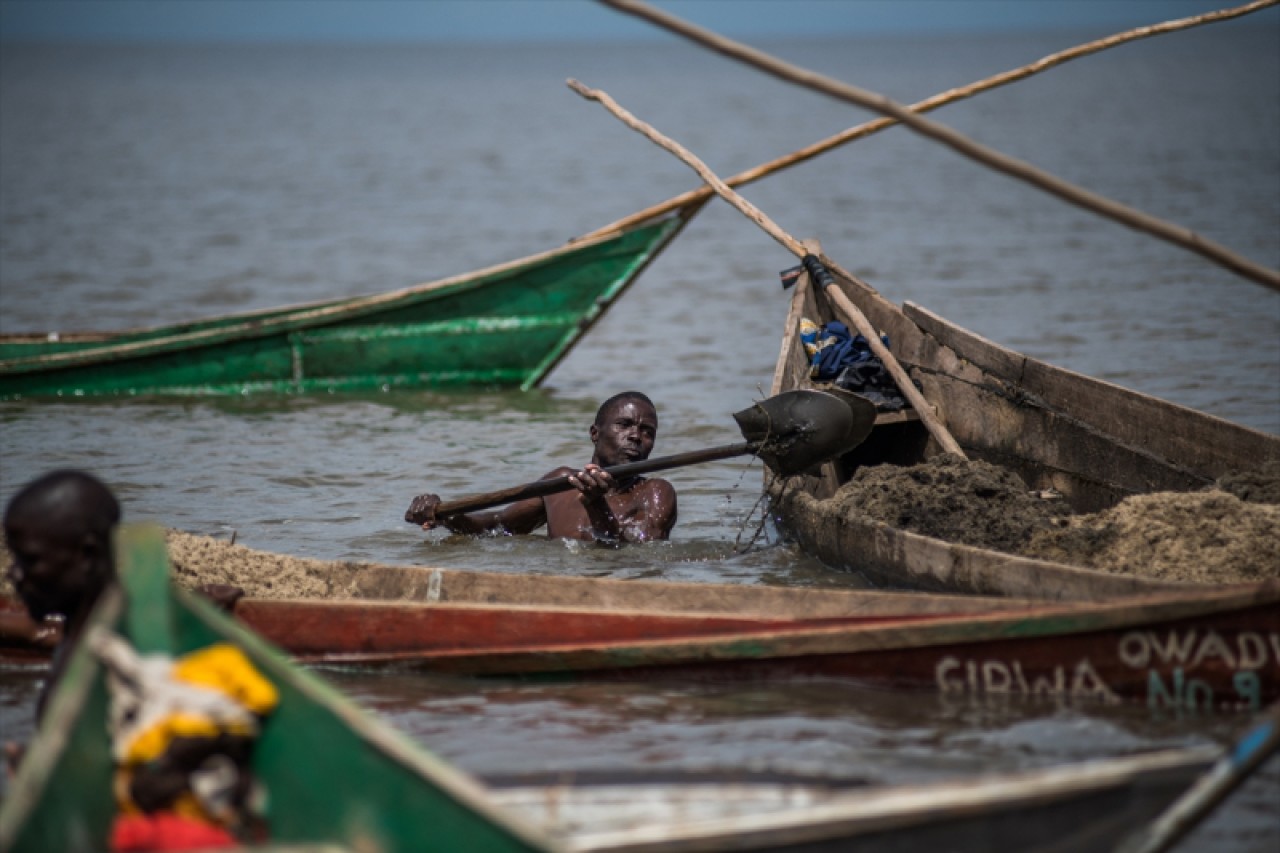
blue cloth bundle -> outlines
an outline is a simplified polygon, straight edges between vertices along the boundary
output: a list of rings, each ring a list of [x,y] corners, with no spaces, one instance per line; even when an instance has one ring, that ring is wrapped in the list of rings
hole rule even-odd
[[[811,378],[826,381],[835,380],[845,368],[871,360],[875,357],[867,341],[863,335],[852,335],[845,325],[837,321],[832,321],[824,325],[818,336],[817,349],[812,358],[811,365]],[[888,335],[881,335],[881,341],[886,347],[890,346]]]

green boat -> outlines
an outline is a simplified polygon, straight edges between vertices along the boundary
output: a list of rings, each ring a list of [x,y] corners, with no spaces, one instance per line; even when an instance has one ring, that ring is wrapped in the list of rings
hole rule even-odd
[[[124,332],[11,334],[0,336],[0,399],[157,394],[192,395],[353,392],[451,386],[535,388],[677,234],[693,212],[688,210],[605,236],[572,241],[564,247],[478,271],[390,292],[217,317],[195,322]]]
[[[426,850],[547,851],[560,849],[537,828],[490,803],[482,785],[415,746],[408,738],[377,721],[316,677],[292,665],[265,642],[200,599],[170,585],[163,531],[151,526],[125,526],[118,535],[117,552],[123,589],[113,588],[99,602],[84,636],[108,629],[127,639],[140,654],[163,653],[177,656],[221,642],[233,642],[278,692],[278,704],[262,726],[254,751],[253,771],[268,794],[266,816],[272,845],[331,844],[331,849],[413,853]],[[76,649],[0,811],[0,851],[105,851],[116,807],[112,789],[113,761],[106,725],[109,697],[104,666],[83,641]],[[329,784],[334,780],[350,780],[351,786]]]

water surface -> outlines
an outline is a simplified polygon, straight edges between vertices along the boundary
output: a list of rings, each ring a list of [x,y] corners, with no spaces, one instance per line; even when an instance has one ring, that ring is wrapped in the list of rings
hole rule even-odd
[[[726,175],[783,154],[871,116],[677,44],[640,46],[6,47],[0,55],[0,331],[119,329],[402,287],[542,251],[689,188],[697,179],[684,166],[563,86],[568,76],[600,88]],[[669,473],[680,494],[680,520],[671,542],[613,553],[534,538],[469,540],[425,535],[400,520],[411,496],[429,489],[449,498],[533,480],[557,465],[587,460],[587,428],[599,400],[627,387],[646,391],[659,403],[659,455],[737,440],[731,416],[768,389],[786,305],[776,274],[795,260],[720,201],[707,207],[537,392],[411,392],[350,397],[0,403],[0,501],[44,470],[68,465],[95,470],[118,491],[128,516],[296,555],[522,572],[837,586],[857,583],[759,532],[760,465],[737,459]],[[913,301],[1026,354],[1270,432],[1280,432],[1280,297],[1186,252],[1075,209],[898,128],[747,187],[745,194],[794,236],[821,238],[826,252],[896,302]],[[686,684],[572,685],[476,682],[325,673],[443,756],[477,772],[632,766],[779,768],[900,782],[1230,738],[1245,722],[1235,717],[1159,719],[1141,708],[1062,708],[1023,704],[965,705],[828,683],[717,688]],[[946,124],[1085,187],[1186,226],[1271,267],[1280,267],[1280,33],[1247,21],[1127,45],[933,114]],[[906,102],[1025,63],[1102,33],[761,44],[767,51]],[[1274,762],[1189,849],[1274,849],[1280,773]],[[28,736],[33,674],[0,673],[0,717],[6,738]]]

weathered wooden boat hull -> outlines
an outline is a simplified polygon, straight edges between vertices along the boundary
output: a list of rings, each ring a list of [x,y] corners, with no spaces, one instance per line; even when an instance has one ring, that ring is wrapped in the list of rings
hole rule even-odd
[[[900,592],[581,578],[373,564],[352,565],[305,559],[306,567],[318,576],[331,576],[340,566],[353,572],[353,599],[307,600],[243,599],[235,610],[242,621],[300,654],[363,652],[403,652],[543,645],[699,636],[838,621],[842,624],[992,611],[1029,606],[1012,599],[924,595]],[[59,624],[33,625],[18,600],[0,593],[0,663],[44,662],[60,637]],[[237,558],[260,561],[266,576],[277,555],[236,546]]]
[[[948,614],[905,608],[899,613],[806,619],[773,618],[680,612],[512,605],[363,601],[241,599],[233,609],[238,620],[303,660],[324,660],[328,655],[358,654],[445,654],[465,650],[526,648],[533,649],[577,643],[605,643],[725,635],[809,625],[859,625],[939,618]],[[40,627],[30,621],[17,600],[0,597],[0,663],[44,662],[62,635],[57,622]]]
[[[686,219],[679,214],[605,239],[586,240],[488,269],[388,293],[215,318],[203,321],[123,333],[60,333],[0,336],[0,399],[150,394],[213,395],[221,394],[346,392],[443,386],[536,387],[683,226]]]
[[[899,309],[865,284],[836,275],[838,286],[876,327],[889,335],[895,356],[918,383],[966,454],[1016,471],[1032,490],[1056,490],[1079,512],[1100,511],[1133,494],[1199,489],[1228,474],[1254,469],[1267,460],[1280,459],[1280,438],[1040,362],[992,343],[910,303]],[[1123,594],[1176,590],[1189,585],[1128,577],[948,543],[865,519],[847,517],[825,502],[859,467],[878,464],[913,465],[940,451],[922,424],[909,412],[882,415],[867,442],[813,475],[770,487],[779,524],[806,550],[830,565],[855,571],[877,585],[974,594],[1104,601]],[[797,331],[799,319],[850,321],[803,275],[792,295],[771,392],[809,387],[808,366]]]
[[[88,630],[118,631],[142,653],[180,654],[218,642],[235,642],[276,687],[281,699],[263,726],[253,758],[255,774],[266,789],[270,845],[239,848],[248,851],[319,849],[361,851],[646,851],[670,853],[725,849],[791,851],[902,848],[963,833],[966,845],[988,850],[996,842],[1021,848],[1049,839],[1070,844],[1066,849],[1101,849],[1158,813],[1213,763],[1217,749],[1184,749],[1025,772],[898,788],[784,784],[741,786],[672,780],[656,785],[574,784],[563,779],[549,786],[489,788],[433,758],[305,672],[297,670],[266,643],[195,597],[170,587],[162,532],[154,528],[124,528],[116,541],[124,589],[112,589],[101,598]],[[45,719],[0,807],[0,850],[76,852],[104,850],[114,812],[111,750],[105,723],[108,699],[103,668],[85,644],[80,644],[51,700]],[[330,783],[356,778],[359,786]]]
[[[350,665],[390,665],[461,674],[610,678],[685,677],[706,681],[775,680],[800,677],[838,677],[887,687],[922,689],[967,696],[1019,694],[1071,703],[1139,701],[1153,708],[1255,710],[1280,698],[1280,583],[1174,595],[1133,598],[1108,604],[1065,604],[971,614],[809,625],[646,640],[619,640],[403,651],[297,652],[304,661]],[[295,640],[281,631],[273,639],[288,648]]]
[[[1154,708],[1253,708],[1280,696],[1280,583],[1125,597],[1108,603],[1050,602],[1002,598],[546,577],[370,565],[359,575],[382,600],[241,600],[235,616],[302,662],[354,666],[398,666],[453,674],[638,678],[666,675],[717,681],[829,676],[888,686],[969,695],[1024,694],[1064,701],[1140,701]],[[13,600],[0,607],[0,662],[39,662],[48,656],[52,634],[37,640]]]

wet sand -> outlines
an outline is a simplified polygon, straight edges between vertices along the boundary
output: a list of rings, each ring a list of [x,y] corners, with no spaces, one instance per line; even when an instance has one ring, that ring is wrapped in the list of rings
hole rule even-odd
[[[230,584],[244,589],[247,596],[258,598],[313,598],[346,599],[355,597],[355,579],[361,569],[361,563],[302,558],[256,550],[210,537],[169,530],[166,537],[174,575],[178,582],[188,587],[210,584]]]
[[[212,537],[168,529],[166,538],[174,579],[187,588],[210,584],[229,584],[242,588],[247,596],[257,598],[312,598],[345,599],[356,597],[354,580],[361,570],[361,563],[303,558],[256,550]],[[0,566],[5,574],[0,580],[0,593],[12,595],[13,589],[6,576],[11,557],[0,533]]]
[[[1132,496],[1103,512],[1075,516],[1058,494],[1030,491],[1016,474],[985,462],[942,456],[909,468],[885,465],[862,469],[832,499],[848,517],[866,517],[935,538],[1073,565],[1164,580],[1212,584],[1255,581],[1280,577],[1280,464],[1269,463],[1257,471],[1225,478],[1204,492],[1165,492]]]

